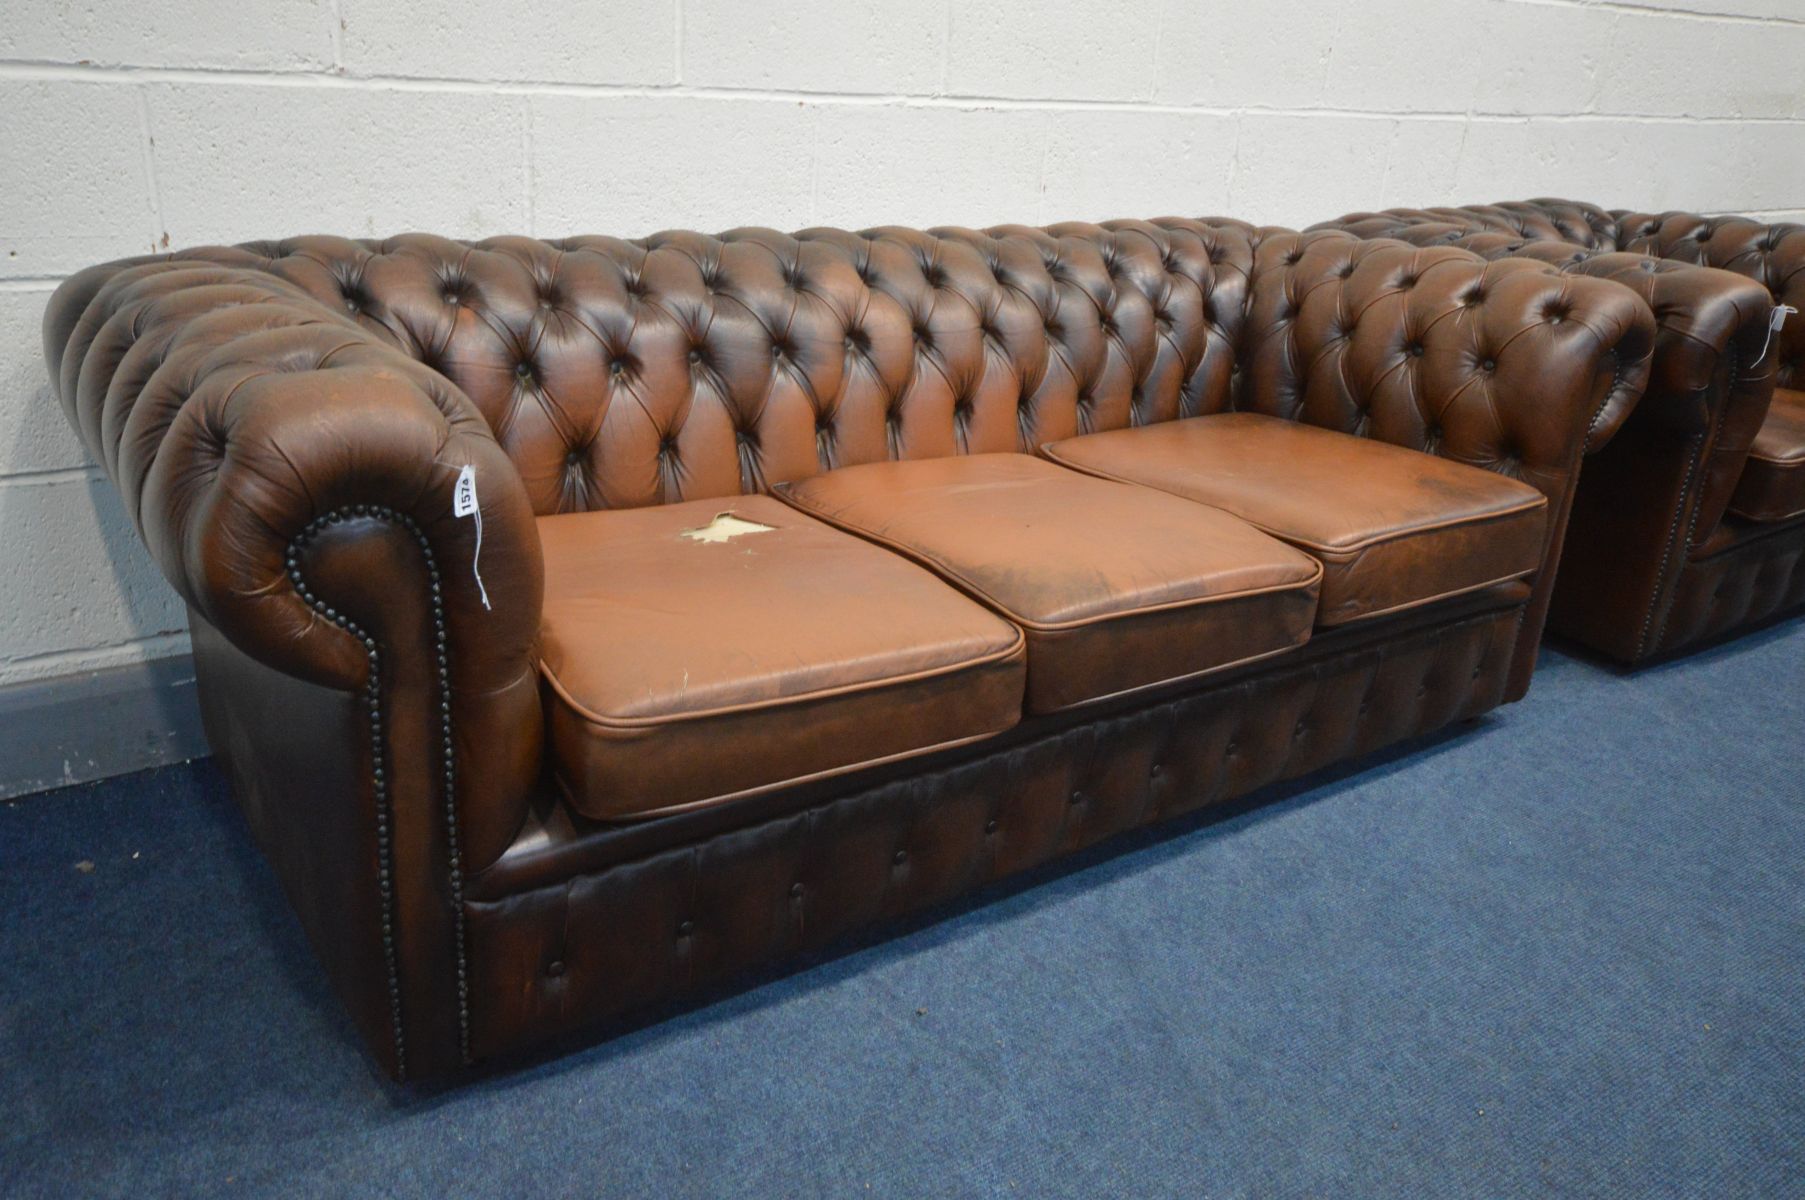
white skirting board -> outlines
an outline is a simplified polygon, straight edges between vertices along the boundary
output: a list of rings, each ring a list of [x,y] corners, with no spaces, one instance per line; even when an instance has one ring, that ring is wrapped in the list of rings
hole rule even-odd
[[[142,663],[0,687],[0,801],[208,755],[202,731],[191,658],[184,655]]]

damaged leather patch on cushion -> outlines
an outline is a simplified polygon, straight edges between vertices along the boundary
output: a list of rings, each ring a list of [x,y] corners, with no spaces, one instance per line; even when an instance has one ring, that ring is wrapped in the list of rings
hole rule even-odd
[[[706,525],[681,531],[680,536],[693,541],[704,543],[723,543],[738,537],[771,531],[771,526],[737,517],[730,510],[719,513]]]

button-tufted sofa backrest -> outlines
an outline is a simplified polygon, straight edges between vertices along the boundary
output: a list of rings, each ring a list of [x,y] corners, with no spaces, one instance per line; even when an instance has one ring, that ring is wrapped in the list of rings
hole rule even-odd
[[[1226,408],[1252,257],[1251,229],[1238,223],[1172,220],[1028,228],[779,232],[748,228],[714,236],[674,231],[636,240],[583,236],[551,242],[510,236],[471,244],[416,233],[373,242],[321,236],[187,252],[176,257],[266,273],[298,287],[446,377],[473,400],[518,471],[540,515],[740,494],[848,464],[982,452],[1023,451],[1074,434],[1216,411]]]
[[[1535,261],[1490,262],[1459,249],[1262,229],[1232,219],[1167,219],[1031,229],[664,233],[641,240],[496,238],[475,245],[417,234],[373,242],[320,237],[191,251],[98,265],[63,283],[45,314],[45,355],[72,422],[116,482],[165,574],[230,641],[305,678],[340,686],[363,668],[356,639],[335,636],[285,576],[300,564],[293,541],[345,506],[405,515],[441,555],[470,554],[446,482],[469,464],[482,480],[496,574],[522,593],[504,604],[508,636],[480,635],[487,656],[462,659],[461,726],[513,719],[489,699],[526,697],[541,575],[531,516],[732,496],[850,464],[978,452],[1026,452],[1076,434],[1242,408],[1393,442],[1525,479],[1552,499],[1546,562],[1557,555],[1581,455],[1609,439],[1646,384],[1654,318],[1633,293]],[[448,635],[463,642],[500,620],[460,573],[448,581]],[[1526,686],[1552,573],[1541,572],[1522,631],[1511,694]]]
[[[1481,265],[1463,250],[1360,241],[1344,233],[1295,234],[1220,217],[1044,227],[773,231],[667,232],[636,240],[591,236],[548,241],[509,236],[472,244],[416,233],[375,241],[320,236],[195,250],[101,267],[90,286],[71,281],[69,312],[108,276],[139,262],[214,268],[228,281],[276,278],[409,355],[468,395],[517,470],[539,515],[743,494],[840,466],[894,459],[1033,449],[1072,435],[1243,407],[1393,442],[1522,477],[1558,498],[1581,442],[1520,404],[1517,416],[1496,411],[1499,390],[1533,388],[1535,371],[1557,371],[1568,282],[1545,265],[1517,260]],[[1612,427],[1620,411],[1603,395],[1599,418]],[[1595,329],[1585,354],[1622,333]],[[96,435],[103,455],[116,439]]]

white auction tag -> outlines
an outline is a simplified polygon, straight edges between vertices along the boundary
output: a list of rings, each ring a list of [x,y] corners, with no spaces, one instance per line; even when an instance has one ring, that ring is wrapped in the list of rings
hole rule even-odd
[[[1763,347],[1754,364],[1758,364],[1763,361],[1775,333],[1780,331],[1789,315],[1797,314],[1799,309],[1787,304],[1779,304],[1773,310],[1767,328],[1767,335],[1764,341]]]
[[[474,516],[476,539],[473,555],[472,569],[485,610],[492,609],[479,569],[482,534],[482,518],[476,487],[474,465],[466,464],[461,469],[454,488],[454,517]]]

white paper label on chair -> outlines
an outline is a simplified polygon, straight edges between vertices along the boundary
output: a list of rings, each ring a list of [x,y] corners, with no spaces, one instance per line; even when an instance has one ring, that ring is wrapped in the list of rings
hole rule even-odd
[[[479,569],[482,538],[482,517],[476,489],[474,465],[466,464],[461,468],[454,487],[454,516],[461,518],[471,516],[475,517],[475,548],[473,554],[472,570],[485,610],[492,609]]]
[[[476,490],[475,472],[472,465],[465,465],[461,470],[456,481],[454,496],[454,515],[458,517],[471,516],[479,511]]]

